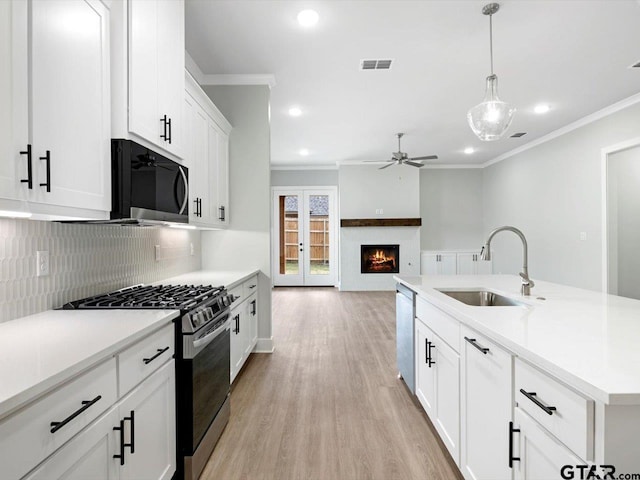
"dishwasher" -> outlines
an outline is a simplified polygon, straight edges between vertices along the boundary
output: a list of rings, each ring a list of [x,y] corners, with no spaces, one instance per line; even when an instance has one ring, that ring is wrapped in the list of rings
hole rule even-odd
[[[414,351],[414,328],[415,306],[415,292],[401,284],[397,282],[396,287],[396,326],[397,348],[397,356],[398,378],[402,378],[411,392],[415,394]]]

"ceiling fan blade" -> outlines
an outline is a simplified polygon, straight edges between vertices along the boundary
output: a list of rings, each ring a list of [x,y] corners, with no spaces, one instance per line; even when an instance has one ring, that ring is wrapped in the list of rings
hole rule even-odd
[[[378,169],[384,169],[389,167],[393,165],[395,162],[391,163],[388,163],[388,164],[381,167]]]
[[[427,160],[438,159],[438,156],[436,155],[432,155],[428,156],[425,156],[409,158],[409,160],[413,161],[420,160]]]
[[[417,163],[407,160],[402,163],[407,164],[419,168],[424,166],[424,165],[420,163]]]
[[[365,160],[362,162],[369,163],[377,163],[390,162],[394,162],[397,160],[392,159],[390,160]]]

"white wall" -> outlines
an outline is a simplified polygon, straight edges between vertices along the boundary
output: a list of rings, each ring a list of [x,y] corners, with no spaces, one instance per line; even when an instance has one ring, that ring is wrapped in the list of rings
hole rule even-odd
[[[342,165],[339,169],[340,214],[340,219],[363,218],[415,218],[420,217],[420,198],[419,169],[405,166],[401,167],[393,166],[380,171],[377,164],[370,165]],[[376,209],[382,209],[384,214],[376,214]]]
[[[529,245],[529,269],[530,277],[600,291],[602,278],[601,149],[638,136],[640,129],[640,104],[636,104],[483,169],[484,238],[495,227],[511,225],[521,229],[527,238]],[[505,232],[495,236],[494,273],[517,273],[523,263],[520,242],[515,235]],[[580,232],[586,233],[586,240],[580,241]]]
[[[270,140],[269,107],[270,89],[266,86],[205,86],[205,91],[233,127],[230,137],[230,162],[229,171],[230,185],[229,230],[202,232],[202,263],[204,269],[219,270],[231,270],[260,269],[259,316],[258,332],[260,349],[267,349],[271,341],[271,301],[270,222]]]
[[[271,170],[271,186],[338,186],[338,170],[337,169],[305,170]]]
[[[608,222],[611,227],[609,238],[609,251],[614,254],[609,256],[609,260],[616,263],[610,266],[610,287],[617,287],[617,294],[632,298],[640,299],[640,284],[639,280],[640,260],[640,146],[631,149],[610,154],[608,158]],[[610,288],[610,293],[615,291]]]
[[[421,236],[421,250],[434,250],[479,249],[483,242],[483,174],[481,169],[421,169],[420,174],[420,210],[422,219]]]

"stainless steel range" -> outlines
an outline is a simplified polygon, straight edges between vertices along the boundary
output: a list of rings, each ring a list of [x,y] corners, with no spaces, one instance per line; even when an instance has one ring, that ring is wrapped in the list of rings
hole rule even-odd
[[[197,479],[202,471],[229,418],[230,324],[229,313],[233,297],[223,287],[172,285],[140,285],[64,304],[63,309],[178,309],[182,312],[176,323],[176,384],[177,478]]]

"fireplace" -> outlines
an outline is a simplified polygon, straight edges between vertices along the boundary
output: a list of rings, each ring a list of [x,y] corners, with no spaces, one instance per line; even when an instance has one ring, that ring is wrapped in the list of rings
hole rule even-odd
[[[394,245],[361,245],[361,274],[387,273],[399,273],[399,244]]]

